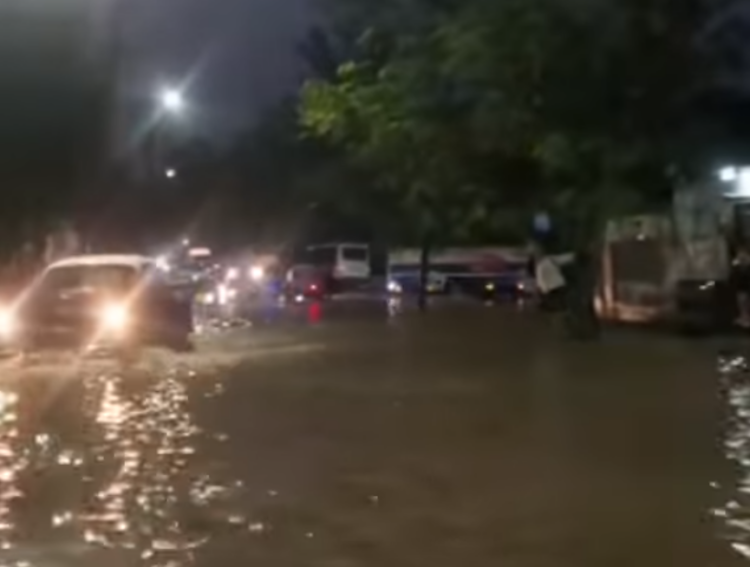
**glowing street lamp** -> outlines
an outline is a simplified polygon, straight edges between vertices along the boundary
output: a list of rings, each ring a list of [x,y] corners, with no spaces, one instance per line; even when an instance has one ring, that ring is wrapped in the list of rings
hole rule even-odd
[[[171,124],[183,120],[187,104],[182,89],[174,87],[166,87],[156,93],[156,108],[151,136],[152,140],[149,158],[151,174],[156,178],[160,177],[173,180],[177,177],[177,171],[171,167],[167,167],[164,163],[171,142],[170,137]]]
[[[723,192],[726,196],[736,198],[741,198],[745,199],[750,197],[750,167],[725,167],[720,169],[717,173],[719,180],[724,184],[726,188]]]
[[[727,183],[735,182],[740,176],[740,172],[739,168],[731,166],[721,168],[718,172],[718,176],[721,181]]]
[[[162,91],[160,95],[160,105],[163,110],[171,114],[179,114],[183,112],[185,107],[185,101],[182,92],[174,88],[169,88]]]

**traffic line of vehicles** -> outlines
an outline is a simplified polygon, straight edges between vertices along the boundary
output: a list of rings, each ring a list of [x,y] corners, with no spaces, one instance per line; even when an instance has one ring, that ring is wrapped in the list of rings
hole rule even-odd
[[[153,259],[137,255],[88,255],[74,257],[53,263],[14,301],[0,309],[0,339],[5,347],[24,353],[50,348],[76,349],[83,352],[105,350],[126,357],[136,354],[140,347],[155,345],[182,351],[191,350],[192,316],[190,299],[175,292]]]
[[[378,267],[377,254],[366,244],[344,243],[309,246],[285,260],[278,257],[268,256],[230,265],[216,288],[208,294],[209,299],[218,303],[226,303],[248,293],[257,295],[270,286],[276,294],[294,298],[319,298],[351,291],[379,292],[395,295],[416,294],[421,284],[421,255],[418,249],[395,250],[381,255],[383,260]],[[484,247],[443,249],[430,255],[427,279],[427,292],[434,294],[449,294],[454,293],[484,298],[506,297],[515,299],[534,295],[536,287],[529,269],[529,252],[519,248]]]
[[[162,346],[178,351],[190,351],[197,306],[222,306],[247,302],[260,298],[285,298],[293,301],[318,300],[369,281],[373,272],[371,250],[366,244],[339,244],[310,246],[286,263],[275,255],[255,255],[250,260],[221,264],[202,256],[199,263],[173,265],[161,257],[152,258],[140,255],[87,255],[75,256],[52,263],[14,300],[0,307],[0,343],[5,348],[25,353],[48,348],[68,348],[82,351],[103,350],[131,357],[143,346]],[[445,251],[437,257],[430,270],[430,292],[441,293],[459,285],[465,292],[475,285],[479,293],[525,293],[529,284],[523,268],[523,259],[501,249],[478,249],[471,251]],[[414,260],[419,256],[413,251],[401,251],[390,254],[384,292],[409,293],[416,281]]]
[[[421,255],[418,249],[395,250],[379,256],[383,258],[378,266],[378,256],[368,244],[348,243],[334,243],[310,246],[286,258],[272,254],[256,256],[228,263],[218,279],[207,279],[209,284],[200,296],[203,304],[223,305],[253,297],[274,295],[296,300],[317,299],[352,291],[396,295],[416,294],[421,284]],[[536,294],[536,285],[529,269],[529,252],[519,248],[484,247],[441,249],[430,256],[427,278],[427,291],[432,294],[459,294],[483,299],[508,298],[512,299],[527,298]]]

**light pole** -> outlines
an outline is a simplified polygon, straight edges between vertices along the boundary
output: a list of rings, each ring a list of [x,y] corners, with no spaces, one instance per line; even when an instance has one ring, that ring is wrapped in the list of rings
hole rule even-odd
[[[159,95],[160,108],[164,114],[174,115],[181,115],[185,109],[185,101],[184,96],[181,90],[171,87],[162,90]]]
[[[157,92],[157,109],[153,129],[153,134],[152,173],[157,178],[161,177],[165,170],[164,165],[164,160],[167,142],[166,138],[167,132],[167,123],[175,121],[183,118],[187,105],[183,92],[180,88],[172,87],[165,87]],[[169,169],[167,175],[170,179],[174,177],[174,170]],[[168,174],[172,171],[172,175]]]

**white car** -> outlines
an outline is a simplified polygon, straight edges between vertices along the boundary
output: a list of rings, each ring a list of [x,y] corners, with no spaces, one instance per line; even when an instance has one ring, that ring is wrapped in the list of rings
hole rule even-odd
[[[152,259],[136,255],[87,255],[73,257],[51,264],[30,288],[16,301],[0,311],[0,336],[5,344],[27,351],[48,348],[73,348],[88,349],[102,346],[129,352],[135,347],[145,345],[163,345],[179,350],[189,350],[193,321],[190,301],[180,296],[168,285]]]

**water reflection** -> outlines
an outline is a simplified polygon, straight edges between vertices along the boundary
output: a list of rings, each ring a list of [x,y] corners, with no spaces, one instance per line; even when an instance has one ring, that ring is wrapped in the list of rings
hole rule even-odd
[[[0,385],[0,439],[0,546],[6,550],[63,544],[88,549],[112,550],[136,556],[146,565],[188,564],[194,560],[196,552],[225,526],[245,523],[244,518],[232,510],[240,484],[216,479],[216,467],[202,453],[209,443],[215,443],[215,437],[203,433],[194,420],[189,392],[195,396],[195,374],[183,369],[164,373],[144,373],[134,376],[111,372],[66,378],[36,377]]]
[[[723,439],[723,451],[726,459],[732,464],[735,471],[735,479],[732,486],[723,486],[717,482],[712,482],[712,487],[719,492],[722,503],[712,511],[720,523],[720,530],[733,550],[743,557],[750,559],[750,376],[746,357],[738,354],[726,353],[719,356],[719,370],[726,414],[725,433]]]
[[[399,296],[392,296],[387,298],[387,313],[390,318],[396,317],[402,314],[404,310],[403,299]]]
[[[14,526],[12,514],[12,505],[22,494],[19,489],[18,478],[27,466],[28,461],[27,456],[22,454],[18,446],[18,437],[17,411],[18,395],[13,392],[0,392],[0,549],[9,549],[12,543]]]
[[[320,301],[313,301],[308,305],[307,312],[307,319],[310,324],[316,324],[320,322],[322,318],[322,307]]]

